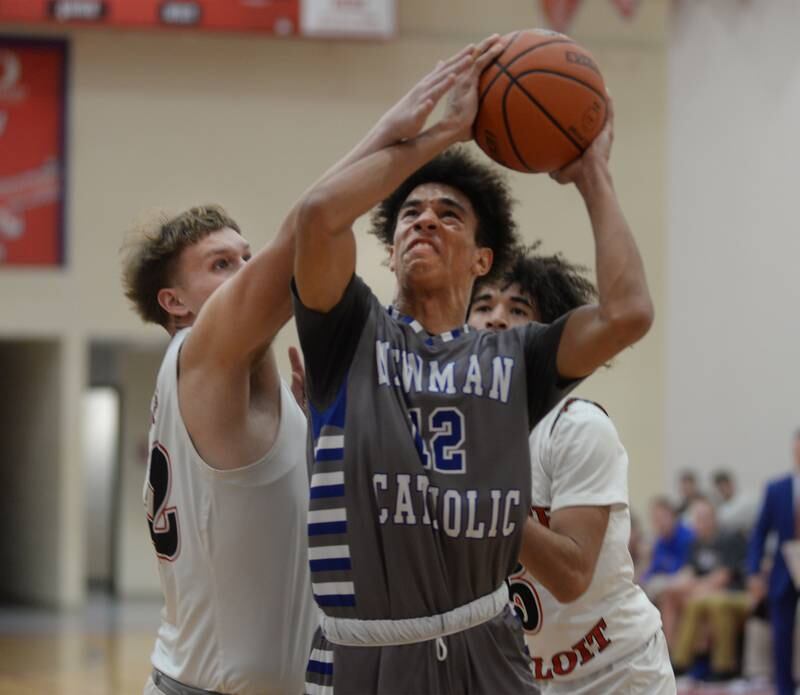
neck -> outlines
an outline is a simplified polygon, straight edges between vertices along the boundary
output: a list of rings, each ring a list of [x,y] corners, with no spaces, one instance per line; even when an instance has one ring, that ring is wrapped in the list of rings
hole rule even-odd
[[[398,311],[417,320],[429,334],[439,334],[460,327],[465,323],[469,300],[469,289],[465,292],[462,288],[448,287],[429,292],[399,287],[396,294],[394,304]]]

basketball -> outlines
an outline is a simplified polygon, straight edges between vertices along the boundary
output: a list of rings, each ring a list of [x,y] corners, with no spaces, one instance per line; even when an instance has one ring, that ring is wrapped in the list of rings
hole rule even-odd
[[[606,89],[598,65],[590,53],[565,35],[545,30],[533,29],[519,31],[509,35],[510,42],[504,51],[482,74],[479,87],[479,108],[474,127],[474,138],[484,152],[495,161],[517,171],[533,173],[554,171],[566,165],[581,155],[603,128],[606,116]]]

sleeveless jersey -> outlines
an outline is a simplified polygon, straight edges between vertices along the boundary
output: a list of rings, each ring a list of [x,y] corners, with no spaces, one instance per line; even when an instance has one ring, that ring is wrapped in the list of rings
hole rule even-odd
[[[567,604],[560,603],[538,581],[520,567],[509,579],[512,600],[523,620],[536,679],[544,682],[576,680],[584,678],[645,645],[661,627],[660,614],[633,580],[633,564],[628,548],[630,533],[627,478],[628,457],[612,421],[598,405],[579,399],[568,399],[547,415],[531,433],[530,442],[532,469],[532,513],[535,521],[548,525],[550,512],[573,506],[611,506],[608,525],[590,587],[577,601]]]
[[[302,693],[305,662],[317,617],[310,593],[305,529],[308,487],[305,465],[306,419],[284,383],[280,382],[281,420],[273,448],[258,462],[232,471],[216,470],[205,464],[194,447],[181,417],[178,400],[178,354],[189,329],[179,332],[171,341],[160,369],[151,408],[150,453],[144,496],[147,519],[156,553],[165,602],[152,659],[154,667],[184,684],[208,690],[241,695]]]
[[[516,564],[522,529],[530,504],[530,465],[528,445],[529,430],[574,384],[559,383],[555,358],[564,322],[546,326],[534,324],[500,333],[476,332],[465,327],[440,335],[429,335],[417,321],[382,306],[361,279],[354,276],[339,303],[326,314],[306,309],[295,294],[295,317],[305,357],[312,424],[310,447],[311,488],[308,521],[310,569],[315,600],[330,617],[368,619],[407,619],[444,613],[497,590]]]

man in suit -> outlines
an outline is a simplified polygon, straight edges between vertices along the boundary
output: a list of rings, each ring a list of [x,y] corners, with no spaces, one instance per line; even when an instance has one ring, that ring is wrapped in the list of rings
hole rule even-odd
[[[757,522],[751,537],[748,558],[749,589],[753,605],[766,595],[773,637],[774,676],[778,695],[794,695],[795,684],[792,672],[792,664],[794,649],[793,641],[796,605],[798,600],[798,591],[792,580],[781,549],[784,543],[800,539],[800,428],[794,432],[793,442],[794,472],[769,483]],[[771,533],[776,533],[778,538],[778,550],[774,556],[766,586],[761,570],[764,557],[766,538]]]

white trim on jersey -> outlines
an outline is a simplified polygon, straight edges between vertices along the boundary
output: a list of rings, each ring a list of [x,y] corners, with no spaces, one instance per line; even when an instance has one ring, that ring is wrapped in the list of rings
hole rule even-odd
[[[344,435],[323,435],[318,438],[314,451],[315,457],[320,450],[342,449],[344,446]]]
[[[312,588],[314,595],[320,596],[333,595],[354,595],[354,582],[326,582],[324,583],[313,583]]]
[[[322,663],[333,663],[334,659],[333,651],[329,650],[322,650],[315,648],[313,648],[309,660],[312,661],[316,661]]]
[[[308,523],[311,524],[335,522],[347,521],[347,512],[346,508],[335,508],[337,509],[321,510],[308,511]]]
[[[343,470],[338,472],[326,473],[314,473],[311,480],[311,488],[338,485],[344,485],[344,474]]]
[[[334,546],[329,546],[309,547],[309,560],[337,559],[346,558],[350,558],[349,545],[338,545]]]

